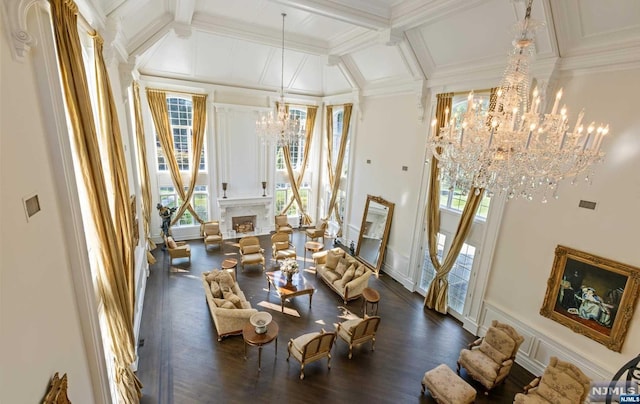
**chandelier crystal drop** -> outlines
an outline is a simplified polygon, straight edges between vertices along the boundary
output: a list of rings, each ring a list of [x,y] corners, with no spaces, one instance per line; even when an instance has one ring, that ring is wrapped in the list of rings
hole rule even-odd
[[[466,113],[456,116],[446,110],[444,122],[437,134],[435,119],[432,125],[428,145],[437,160],[441,179],[453,188],[468,190],[472,187],[485,189],[489,195],[505,193],[508,199],[521,198],[532,200],[539,196],[544,204],[551,197],[557,198],[558,183],[564,179],[583,177],[589,182],[595,164],[603,161],[604,153],[600,151],[601,143],[609,131],[609,125],[583,124],[584,110],[580,112],[574,125],[569,125],[566,106],[560,107],[562,89],[557,92],[551,113],[540,113],[543,95],[536,87],[530,95],[529,63],[533,52],[534,32],[541,25],[530,19],[532,0],[528,0],[525,18],[513,28],[517,32],[502,80],[495,96],[495,105],[486,112],[481,112],[480,103],[475,101],[473,91],[469,94]]]
[[[290,145],[299,141],[303,136],[301,125],[299,118],[292,116],[287,110],[284,99],[284,28],[286,13],[282,13],[282,38],[281,69],[281,79],[280,96],[277,105],[277,113],[274,115],[273,111],[266,114],[262,114],[256,122],[256,130],[258,135],[265,144],[275,144],[279,146]]]

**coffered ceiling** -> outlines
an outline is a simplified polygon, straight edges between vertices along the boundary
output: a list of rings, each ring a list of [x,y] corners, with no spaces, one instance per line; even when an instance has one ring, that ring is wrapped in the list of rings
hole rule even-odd
[[[497,77],[501,74],[513,36],[511,28],[524,14],[525,2],[506,0],[86,0],[103,16],[107,27],[118,27],[121,50],[142,74],[265,90],[276,91],[280,88],[282,12],[286,13],[284,81],[285,91],[292,94],[333,95],[359,90],[365,95],[457,81],[478,71]],[[590,69],[616,65],[640,65],[640,0],[603,1],[599,0],[533,0],[533,18],[544,23],[536,38],[537,61],[557,62],[561,69]]]

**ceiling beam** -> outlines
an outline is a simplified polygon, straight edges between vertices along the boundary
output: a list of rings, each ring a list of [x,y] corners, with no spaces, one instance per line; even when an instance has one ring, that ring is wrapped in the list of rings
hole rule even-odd
[[[369,29],[375,30],[389,28],[390,24],[389,14],[385,15],[381,15],[380,10],[377,14],[368,11],[364,11],[363,7],[354,7],[327,0],[270,0],[277,3],[340,21]],[[371,5],[366,8],[371,10]]]
[[[195,0],[180,0],[175,3],[174,17],[174,21],[179,22],[177,23],[191,24],[192,19],[194,14],[196,2]]]

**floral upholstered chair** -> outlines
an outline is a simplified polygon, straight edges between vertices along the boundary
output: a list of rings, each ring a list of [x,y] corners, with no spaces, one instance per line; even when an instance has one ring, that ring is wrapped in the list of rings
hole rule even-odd
[[[481,383],[486,389],[485,394],[504,380],[510,372],[517,352],[524,338],[516,332],[514,328],[509,325],[500,323],[494,320],[487,331],[486,335],[470,344],[468,349],[463,349],[457,362],[457,372],[460,373],[460,368],[464,367],[469,375],[474,379]]]
[[[291,356],[300,362],[300,380],[304,379],[304,368],[306,364],[319,360],[325,357],[327,358],[327,366],[330,370],[331,350],[337,334],[323,330],[320,332],[315,332],[302,335],[294,339],[290,339],[288,346],[288,353],[287,362]]]
[[[524,388],[525,393],[517,393],[513,402],[518,404],[539,403],[569,404],[576,403],[583,403],[588,395],[591,381],[579,368],[570,363],[562,361],[555,357],[551,357],[550,361],[542,376],[535,379]]]

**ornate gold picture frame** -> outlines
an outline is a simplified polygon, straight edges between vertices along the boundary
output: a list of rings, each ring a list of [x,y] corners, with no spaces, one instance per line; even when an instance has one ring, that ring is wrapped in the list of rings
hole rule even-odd
[[[555,251],[555,257],[551,274],[548,282],[544,302],[539,314],[566,326],[576,332],[586,336],[606,346],[613,351],[620,352],[631,320],[640,290],[640,268],[638,268],[567,247],[558,245]]]

